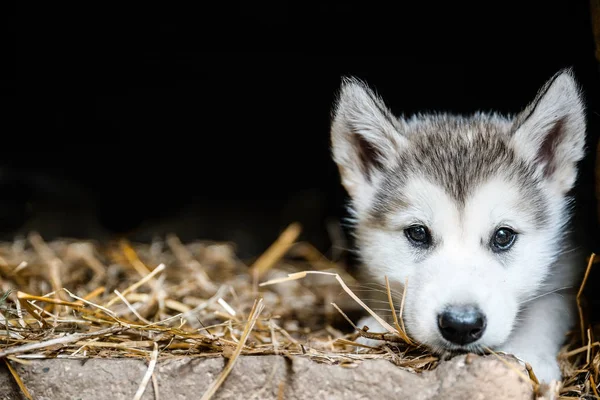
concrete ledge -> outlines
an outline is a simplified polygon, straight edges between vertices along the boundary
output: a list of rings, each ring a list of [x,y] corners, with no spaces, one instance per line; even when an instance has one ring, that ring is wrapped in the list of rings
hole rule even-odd
[[[303,357],[285,358],[281,356],[241,356],[228,377],[213,399],[277,399],[281,390],[285,400],[308,399],[410,399],[414,400],[429,399],[508,399],[517,400],[534,398],[531,384],[520,377],[518,373],[496,358],[464,355],[442,363],[436,369],[417,374],[402,369],[385,360],[364,361],[354,368],[322,364]],[[132,399],[147,369],[147,362],[139,359],[54,359],[50,360],[31,360],[29,365],[12,363],[35,400],[87,399],[102,400]],[[226,360],[222,358],[182,358],[159,360],[154,373],[157,377],[160,399],[174,400],[185,399],[199,399],[224,367]],[[4,363],[0,363],[0,399],[24,399]],[[150,381],[142,398],[154,399],[154,390]],[[511,360],[519,370],[525,371],[520,365]]]

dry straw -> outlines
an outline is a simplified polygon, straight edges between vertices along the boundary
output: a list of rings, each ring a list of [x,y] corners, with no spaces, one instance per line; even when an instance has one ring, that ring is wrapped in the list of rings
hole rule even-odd
[[[402,318],[406,290],[410,290],[410,282],[404,282],[405,290],[400,294],[392,291],[387,278],[378,289],[362,285],[346,273],[343,263],[329,260],[308,243],[297,242],[302,227],[296,223],[289,226],[257,260],[244,261],[237,258],[233,244],[201,241],[183,244],[174,233],[149,244],[131,244],[124,240],[106,243],[69,240],[45,241],[37,232],[11,243],[0,243],[0,354],[26,398],[32,398],[11,363],[40,358],[138,357],[148,361],[148,367],[140,382],[135,398],[139,398],[150,389],[158,399],[158,386],[155,369],[160,360],[177,357],[225,357],[228,361],[226,367],[203,395],[203,400],[212,398],[226,380],[241,355],[279,355],[307,357],[321,362],[349,367],[370,359],[386,359],[402,368],[416,373],[435,368],[439,360],[407,335]],[[600,354],[593,327],[583,323],[583,296],[578,294],[583,338],[574,330],[560,356],[566,378],[560,390],[564,398],[584,398],[596,395]],[[362,294],[382,290],[387,294],[387,320],[367,306]],[[366,327],[357,327],[349,316],[358,312],[370,313],[387,331],[374,333]],[[384,346],[374,347],[357,343],[358,336],[388,341]],[[582,288],[595,261],[591,256]],[[529,371],[532,383],[536,387],[535,371]],[[282,384],[277,388],[281,396],[286,386]]]

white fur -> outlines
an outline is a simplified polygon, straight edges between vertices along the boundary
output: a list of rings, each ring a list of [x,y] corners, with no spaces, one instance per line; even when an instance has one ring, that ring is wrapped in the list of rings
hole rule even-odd
[[[410,126],[421,121],[419,117],[406,121],[400,119],[392,123],[380,113],[383,102],[369,94],[362,84],[354,83],[342,89],[332,127],[332,144],[334,160],[338,163],[342,180],[352,199],[359,250],[365,267],[381,284],[385,275],[399,288],[407,280],[404,320],[409,336],[439,352],[459,349],[442,337],[437,326],[437,315],[447,304],[465,302],[476,303],[487,317],[487,327],[481,339],[459,350],[480,351],[486,347],[512,353],[532,365],[537,376],[543,381],[560,380],[561,376],[556,357],[566,331],[575,321],[573,298],[556,292],[562,288],[575,286],[582,260],[578,253],[559,250],[569,221],[567,193],[576,181],[578,161],[582,158],[585,132],[583,108],[577,87],[570,73],[563,71],[555,80],[515,131],[509,142],[522,161],[536,166],[540,184],[535,189],[547,203],[547,229],[537,229],[531,207],[514,177],[498,174],[479,184],[460,205],[443,188],[417,172],[402,187],[405,206],[397,211],[389,210],[385,227],[365,223],[375,192],[402,152],[411,150]],[[352,140],[352,135],[360,135],[381,152],[382,169],[374,171],[370,180],[363,175]],[[414,223],[421,223],[430,227],[437,244],[425,258],[406,239],[403,229]],[[497,226],[509,226],[519,232],[514,248],[501,256],[490,251],[485,244]],[[361,321],[373,331],[382,331],[382,327],[371,319]],[[540,149],[548,138],[553,140],[550,152],[542,154]],[[494,122],[504,127],[511,123],[511,119],[499,117]],[[558,121],[562,121],[561,131],[554,137],[549,136]],[[473,131],[460,132],[472,140]],[[543,172],[552,163],[551,173]]]

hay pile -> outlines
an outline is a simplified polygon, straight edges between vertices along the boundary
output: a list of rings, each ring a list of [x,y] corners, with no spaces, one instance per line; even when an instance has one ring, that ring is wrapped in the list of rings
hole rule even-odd
[[[299,224],[291,224],[259,259],[246,263],[236,257],[234,245],[228,243],[198,242],[184,244],[173,234],[149,244],[131,244],[124,240],[106,243],[66,240],[47,242],[36,233],[10,243],[0,243],[0,355],[26,396],[30,396],[11,363],[37,358],[141,357],[150,360],[148,372],[140,384],[137,398],[141,397],[147,385],[156,383],[152,373],[158,359],[173,357],[224,357],[229,360],[226,368],[202,398],[212,398],[233,367],[238,355],[301,355],[319,362],[351,367],[364,360],[376,358],[389,360],[399,367],[416,372],[434,368],[440,360],[405,336],[401,318],[403,301],[387,289],[391,310],[400,317],[392,326],[382,321],[388,332],[370,333],[353,326],[351,315],[366,310],[377,316],[361,302],[372,290],[387,290],[384,282],[381,288],[363,287],[345,272],[343,265],[328,260],[309,244],[296,241],[300,231]],[[596,395],[600,354],[592,330],[586,330],[583,346],[578,332],[573,334],[562,355],[566,375],[562,396],[574,398]],[[360,336],[386,337],[390,341],[377,349],[354,342]]]

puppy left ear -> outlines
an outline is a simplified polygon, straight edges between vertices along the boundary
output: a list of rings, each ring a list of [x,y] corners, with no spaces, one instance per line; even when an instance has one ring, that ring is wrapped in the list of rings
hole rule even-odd
[[[538,171],[546,179],[551,181],[560,192],[566,193],[573,187],[577,178],[577,164],[584,156],[586,131],[585,112],[581,91],[574,77],[571,69],[563,69],[557,73],[541,88],[536,97],[516,118],[513,126],[511,142],[516,152],[528,162],[533,163]]]

